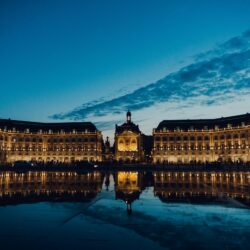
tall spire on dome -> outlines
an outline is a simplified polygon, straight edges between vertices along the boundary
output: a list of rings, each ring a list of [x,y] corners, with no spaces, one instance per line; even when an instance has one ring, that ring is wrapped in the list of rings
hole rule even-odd
[[[128,109],[128,111],[126,115],[127,119],[127,123],[130,123],[131,121],[131,113]]]

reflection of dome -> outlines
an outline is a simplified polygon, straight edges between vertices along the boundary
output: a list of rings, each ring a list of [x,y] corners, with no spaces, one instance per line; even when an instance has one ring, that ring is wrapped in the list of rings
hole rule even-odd
[[[128,192],[117,191],[116,194],[116,199],[119,199],[124,201],[129,204],[130,204],[134,201],[138,199],[139,199],[140,193],[142,192],[138,191],[134,191]]]
[[[129,192],[117,191],[116,194],[116,199],[118,199],[122,200],[126,203],[127,207],[127,211],[128,215],[131,215],[132,211],[132,202],[133,202],[138,199],[139,199],[140,193],[142,192],[138,191],[133,191]]]

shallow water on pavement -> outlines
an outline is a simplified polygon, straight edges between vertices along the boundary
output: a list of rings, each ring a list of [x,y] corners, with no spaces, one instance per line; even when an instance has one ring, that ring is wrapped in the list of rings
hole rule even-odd
[[[119,171],[106,173],[102,172],[92,172],[84,174],[75,172],[29,172],[25,173],[5,172],[0,172],[0,233],[1,249],[143,249],[250,249],[249,235],[250,231],[250,172],[125,172]]]

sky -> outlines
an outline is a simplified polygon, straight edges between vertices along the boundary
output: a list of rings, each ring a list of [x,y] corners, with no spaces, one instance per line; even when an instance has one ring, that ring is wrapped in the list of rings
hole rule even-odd
[[[128,0],[54,1],[25,1],[0,0],[0,118],[42,121],[90,120],[96,123],[100,129],[111,131],[116,123],[121,123],[128,108],[132,110],[135,121],[141,124],[144,130],[148,133],[163,119],[198,118],[227,115],[248,112],[250,82],[249,59],[250,0]],[[196,73],[191,80],[186,75]],[[230,67],[238,64],[242,67]],[[223,96],[223,100],[217,99]]]

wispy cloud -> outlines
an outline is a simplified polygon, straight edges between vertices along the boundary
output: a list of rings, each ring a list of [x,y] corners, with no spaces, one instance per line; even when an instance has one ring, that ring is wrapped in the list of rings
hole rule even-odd
[[[97,122],[102,127],[106,129],[114,124],[108,123],[113,120],[120,120],[122,113],[127,110],[137,111],[143,113],[138,119],[148,119],[152,117],[148,110],[156,109],[159,105],[167,107],[159,115],[158,122],[167,116],[171,111],[171,106],[173,111],[173,103],[177,109],[183,109],[192,106],[193,110],[199,107],[213,107],[217,105],[225,105],[233,102],[243,100],[250,105],[250,95],[250,29],[241,35],[233,38],[207,52],[198,55],[194,57],[194,62],[176,72],[170,74],[156,82],[140,88],[131,93],[107,100],[97,100],[86,103],[70,112],[52,115],[53,119],[70,119],[74,120],[85,119],[90,119]],[[239,109],[239,113],[244,112]]]

